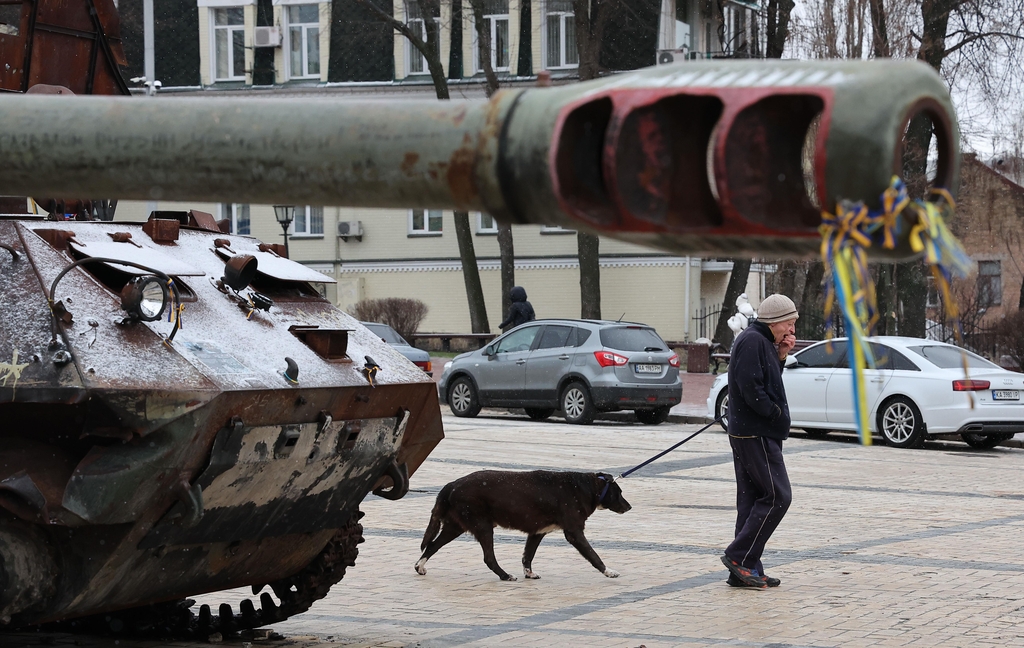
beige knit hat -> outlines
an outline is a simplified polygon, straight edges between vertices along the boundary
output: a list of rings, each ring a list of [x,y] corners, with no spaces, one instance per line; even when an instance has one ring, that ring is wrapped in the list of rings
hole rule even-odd
[[[764,299],[761,303],[758,309],[758,321],[768,324],[785,321],[793,319],[798,319],[799,315],[793,301],[787,296],[780,294],[772,294]]]

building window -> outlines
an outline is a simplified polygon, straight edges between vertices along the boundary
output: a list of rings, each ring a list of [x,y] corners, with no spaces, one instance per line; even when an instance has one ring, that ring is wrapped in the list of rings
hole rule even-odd
[[[290,78],[320,78],[320,39],[319,12],[317,4],[289,5],[286,10],[289,59],[289,72]]]
[[[979,268],[977,282],[977,299],[979,308],[986,308],[993,306],[1001,305],[1001,295],[1002,291],[1000,261],[978,261]]]
[[[497,222],[491,215],[480,212],[477,215],[477,234],[496,234],[498,230]]]
[[[431,210],[416,209],[410,210],[409,223],[409,231],[410,235],[438,235],[442,233],[443,223],[443,214],[442,210]]]
[[[940,295],[935,283],[934,277],[930,276],[927,279],[926,308],[937,308],[941,306]]]
[[[483,19],[484,29],[488,30],[490,37],[491,51],[486,53],[483,49],[483,41],[479,33],[475,33],[476,43],[475,49],[477,62],[476,69],[482,72],[484,59],[489,55],[493,71],[508,71],[510,66],[509,27],[509,0],[484,0]]]
[[[418,2],[410,2],[406,6],[407,26],[426,44],[427,36],[424,19]],[[422,54],[411,42],[406,39],[407,66],[408,74],[424,74],[429,72],[427,60]],[[435,46],[439,53],[440,43],[440,18],[435,16],[434,21],[438,29],[438,38]]]
[[[550,69],[570,67],[577,67],[579,62],[575,33],[575,20],[573,10],[573,2],[569,0],[549,0],[546,7],[545,24],[546,67]]]
[[[214,59],[214,81],[245,80],[245,72],[244,10],[240,7],[212,9],[213,19]]]
[[[229,221],[230,227],[230,234],[250,235],[250,208],[248,204],[220,204],[220,219]]]
[[[324,232],[324,228],[323,207],[315,206],[300,206],[295,209],[294,219],[291,229],[291,236],[298,237],[309,236],[311,237],[322,236]]]

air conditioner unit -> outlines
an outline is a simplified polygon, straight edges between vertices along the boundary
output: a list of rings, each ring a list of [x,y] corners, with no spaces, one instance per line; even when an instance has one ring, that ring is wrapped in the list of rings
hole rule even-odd
[[[342,221],[338,223],[338,237],[347,242],[350,237],[354,237],[358,241],[362,240],[363,233],[361,221]]]
[[[657,57],[657,65],[663,65],[685,61],[688,57],[689,52],[687,47],[682,49],[670,50],[659,50]]]
[[[254,28],[253,39],[254,47],[280,47],[282,43],[282,35],[279,26],[258,26]]]

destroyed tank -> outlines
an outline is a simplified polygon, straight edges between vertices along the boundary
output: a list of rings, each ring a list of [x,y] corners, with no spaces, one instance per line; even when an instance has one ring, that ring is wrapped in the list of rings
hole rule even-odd
[[[146,223],[63,222],[0,219],[0,421],[0,623],[14,627],[133,607],[232,587],[269,585],[281,603],[264,594],[261,609],[245,604],[238,615],[223,611],[220,626],[257,626],[301,612],[326,593],[353,563],[361,537],[359,504],[371,491],[396,500],[408,490],[408,478],[443,437],[436,388],[429,377],[351,317],[335,307],[310,285],[333,281],[249,237],[223,234],[208,213],[156,212]]]

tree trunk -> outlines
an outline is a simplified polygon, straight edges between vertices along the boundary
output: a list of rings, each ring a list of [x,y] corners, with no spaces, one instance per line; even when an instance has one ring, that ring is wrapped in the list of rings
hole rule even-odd
[[[499,246],[500,262],[501,286],[501,307],[502,319],[508,316],[512,304],[510,293],[515,284],[514,246],[511,226],[499,222],[498,227],[497,241]]]
[[[875,58],[889,58],[891,55],[888,33],[887,20],[885,11],[884,0],[869,0],[870,13],[872,24],[872,53]]]
[[[752,260],[746,259],[734,259],[729,281],[726,290],[721,314],[712,340],[719,343],[727,349],[731,347],[734,335],[732,331],[728,326],[727,320],[737,312],[736,300],[745,290]]]
[[[797,338],[816,339],[822,335],[824,331],[822,292],[822,281],[824,274],[824,264],[818,260],[808,265],[803,292],[799,308],[800,318],[797,323],[798,329]]]
[[[462,79],[464,75],[463,52],[463,32],[462,28],[463,18],[463,9],[461,0],[453,0],[451,4],[452,8],[451,20],[452,22],[448,78],[451,79]]]
[[[528,1],[522,1],[520,11],[520,26],[517,67],[517,76],[522,77],[528,77],[533,75],[532,58],[532,29],[531,8],[532,2]]]
[[[472,333],[490,333],[489,326],[477,261],[474,248],[468,213],[463,211],[456,211],[454,214],[455,226],[467,296],[472,329]]]
[[[572,0],[575,13],[574,19],[576,30],[576,43],[579,61],[578,73],[580,82],[596,78],[600,69],[599,63],[600,47],[609,12],[608,3],[600,0]],[[579,232],[577,238],[580,275],[581,317],[585,319],[601,319],[600,265],[599,238],[595,235]]]
[[[898,293],[896,279],[896,265],[891,263],[886,263],[878,265],[878,278],[876,294],[878,299],[879,321],[874,333],[878,335],[897,335],[899,330],[897,327]]]
[[[788,27],[792,10],[795,6],[794,0],[770,0],[768,6],[768,12],[766,30],[766,58],[781,58],[789,33]]]
[[[486,96],[490,98],[499,87],[498,79],[492,65],[491,58],[492,46],[490,36],[490,29],[486,28],[484,20],[484,0],[469,0],[473,13],[474,26],[477,33],[480,53],[478,57],[483,68],[486,81]]]
[[[601,319],[601,295],[599,257],[599,240],[597,236],[580,232],[577,235],[580,278],[581,304],[581,319]]]

